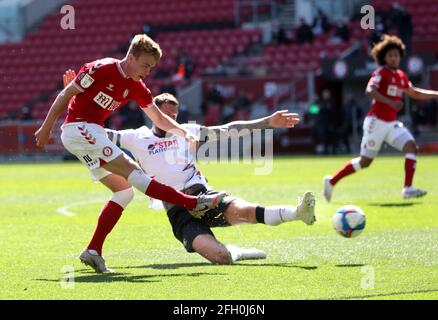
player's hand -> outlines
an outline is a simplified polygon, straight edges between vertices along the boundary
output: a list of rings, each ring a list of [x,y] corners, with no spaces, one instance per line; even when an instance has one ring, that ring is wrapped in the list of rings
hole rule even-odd
[[[74,70],[72,70],[70,69],[66,71],[63,76],[63,82],[64,88],[76,78],[76,74]]]
[[[403,102],[401,101],[393,101],[391,104],[391,105],[395,110],[400,111],[403,107]]]
[[[51,135],[51,130],[47,130],[46,128],[42,127],[35,132],[34,137],[35,135],[36,145],[39,147],[44,147],[47,143],[48,145]]]
[[[190,132],[187,131],[185,137],[185,138],[189,144],[190,148],[190,152],[191,151],[195,152],[196,151],[199,144],[199,138]]]
[[[197,219],[201,219],[205,214],[205,212],[190,212],[190,213],[193,217]]]
[[[298,114],[296,113],[289,113],[288,110],[280,110],[271,115],[269,119],[269,126],[275,128],[292,128],[301,121]]]

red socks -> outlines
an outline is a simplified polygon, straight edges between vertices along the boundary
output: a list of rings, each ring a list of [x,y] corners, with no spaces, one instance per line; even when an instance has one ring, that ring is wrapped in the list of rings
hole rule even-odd
[[[162,184],[153,179],[152,179],[149,185],[146,190],[145,194],[153,198],[157,199],[177,205],[182,206],[190,210],[196,207],[197,203],[197,197],[185,194],[172,188],[172,187]]]
[[[345,177],[361,169],[358,159],[353,159],[344,166],[330,181],[331,184],[334,185],[340,180]],[[415,154],[411,154],[407,153],[405,159],[405,181],[404,186],[407,187],[412,186],[416,165],[416,158]]]
[[[118,221],[123,212],[124,208],[115,202],[110,200],[106,203],[102,209],[99,217],[97,226],[94,232],[92,239],[86,249],[97,251],[99,255],[102,255],[102,248],[106,237],[111,231]],[[185,194],[172,188],[172,187],[162,184],[153,179],[152,178],[147,188],[145,194],[156,199],[182,206],[190,210],[196,207],[197,203],[197,197]]]
[[[102,253],[102,248],[106,237],[111,231],[119,219],[124,209],[118,204],[112,201],[108,201],[103,207],[99,217],[97,226],[93,235],[93,237],[87,248],[87,249],[92,250],[96,250],[100,256]]]
[[[197,197],[185,194],[169,186],[163,184],[153,179],[147,175],[139,169],[137,169],[132,171],[130,175],[128,176],[127,181],[133,186],[150,197],[170,203],[180,206],[182,206],[189,210],[194,209],[197,204]]]
[[[356,171],[351,162],[350,160],[343,168],[339,171],[338,172],[330,181],[331,184],[334,185],[340,180],[345,177],[355,172]]]
[[[405,181],[404,186],[407,187],[408,187],[412,186],[414,173],[415,173],[416,163],[415,155],[413,155],[407,154],[405,160]]]

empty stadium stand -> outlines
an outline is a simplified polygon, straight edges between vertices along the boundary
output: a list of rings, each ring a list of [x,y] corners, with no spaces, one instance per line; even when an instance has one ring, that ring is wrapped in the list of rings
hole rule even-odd
[[[60,84],[61,75],[66,69],[71,68],[77,70],[82,63],[113,54],[121,48],[127,46],[132,35],[141,32],[144,24],[157,25],[184,24],[209,22],[230,21],[234,20],[234,0],[227,0],[215,2],[200,0],[185,1],[171,0],[164,2],[153,0],[146,1],[140,0],[125,1],[115,0],[98,0],[92,1],[78,0],[74,5],[77,24],[75,30],[63,30],[60,26],[61,15],[57,13],[47,16],[36,30],[28,33],[22,43],[0,45],[0,119],[4,118],[11,112],[17,111],[24,105],[32,105],[38,101],[45,101]],[[212,56],[208,60],[199,62],[203,65],[209,65],[239,49],[242,43],[235,42],[237,48],[227,47],[224,51]],[[47,104],[37,103],[32,111],[35,118],[43,117],[48,108]],[[233,39],[241,40],[235,31]],[[171,68],[169,57],[165,64]],[[164,48],[170,48],[168,41]],[[211,37],[218,35],[214,31]],[[206,38],[211,38],[207,33]]]
[[[82,63],[106,56],[122,57],[132,35],[142,32],[145,24],[157,27],[158,32],[155,37],[163,49],[164,55],[157,69],[162,69],[171,74],[177,70],[176,57],[181,50],[188,52],[193,59],[196,66],[193,75],[202,76],[204,68],[213,67],[238,55],[243,55],[250,46],[257,44],[261,46],[261,54],[257,55],[245,56],[247,66],[265,68],[267,75],[291,75],[295,72],[315,71],[319,69],[323,58],[336,58],[358,39],[363,50],[367,51],[369,32],[360,28],[359,21],[350,21],[351,41],[346,43],[333,44],[329,41],[332,33],[316,36],[312,44],[269,45],[262,47],[260,42],[262,35],[260,30],[245,30],[239,27],[233,27],[236,7],[235,0],[212,1],[204,0],[169,0],[165,2],[157,0],[95,0],[91,1],[77,0],[74,4],[76,16],[76,30],[63,30],[60,26],[61,13],[49,14],[34,31],[29,32],[21,43],[0,45],[0,119],[4,119],[12,113],[16,113],[25,105],[32,107],[32,118],[43,119],[61,84],[61,75],[68,68],[78,70]],[[425,43],[438,53],[437,41],[438,21],[435,16],[438,12],[438,2],[431,0],[404,0],[399,1],[412,15],[414,27],[414,50]],[[393,0],[379,0],[374,3],[377,10],[387,10],[392,6]],[[153,73],[147,83],[155,93],[164,81],[155,78]],[[250,7],[238,9],[242,22],[251,14]],[[260,14],[268,13],[269,6],[263,5],[258,8]],[[212,28],[212,24],[227,23],[226,27]],[[278,0],[279,6],[286,1]],[[175,30],[177,26],[184,30]]]

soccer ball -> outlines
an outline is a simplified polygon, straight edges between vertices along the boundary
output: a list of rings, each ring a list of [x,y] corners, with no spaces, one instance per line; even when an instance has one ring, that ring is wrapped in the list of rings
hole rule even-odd
[[[358,207],[353,205],[345,205],[337,210],[335,214],[332,219],[333,226],[336,231],[341,235],[348,238],[355,237],[359,235],[363,231],[365,227],[365,215],[362,210]]]

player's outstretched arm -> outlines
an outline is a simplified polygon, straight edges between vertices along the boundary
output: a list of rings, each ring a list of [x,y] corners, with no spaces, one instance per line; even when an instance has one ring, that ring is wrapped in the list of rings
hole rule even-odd
[[[289,113],[288,110],[280,110],[267,117],[248,121],[236,121],[226,124],[219,126],[215,126],[205,127],[206,131],[205,134],[209,136],[209,140],[214,140],[214,136],[216,139],[220,139],[222,132],[222,136],[227,138],[234,133],[238,135],[242,133],[242,130],[249,132],[256,129],[279,128],[292,128],[300,122],[299,114],[293,113]]]
[[[36,143],[38,147],[42,147],[46,145],[49,141],[51,134],[52,129],[54,124],[59,117],[65,109],[69,102],[72,97],[80,92],[71,82],[59,93],[51,107],[42,125],[35,133]]]
[[[411,85],[406,91],[406,92],[410,98],[418,100],[425,100],[438,99],[438,91],[429,90],[415,87]]]

